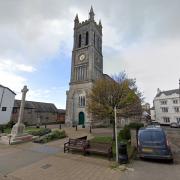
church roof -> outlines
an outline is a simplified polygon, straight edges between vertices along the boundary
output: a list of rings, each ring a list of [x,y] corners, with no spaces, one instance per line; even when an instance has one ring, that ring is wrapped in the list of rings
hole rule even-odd
[[[107,74],[103,74],[103,78],[107,80],[111,80],[114,81],[114,79],[113,79]]]
[[[33,101],[25,101],[25,108],[28,109],[34,109],[38,112],[52,112],[54,113],[58,111],[55,105],[52,103],[37,102]],[[21,100],[15,100],[14,105],[14,107],[20,108],[21,102]]]
[[[165,94],[167,96],[177,93],[175,94],[179,94],[180,90],[178,89],[172,89],[174,90],[163,91],[159,92],[156,96],[156,97],[160,97],[162,95],[160,94]]]

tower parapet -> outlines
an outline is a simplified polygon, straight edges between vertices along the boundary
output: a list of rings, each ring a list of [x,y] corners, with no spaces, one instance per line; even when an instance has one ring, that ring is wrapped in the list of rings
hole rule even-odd
[[[79,20],[78,15],[77,13],[74,21],[74,26],[75,30],[77,28],[79,28],[90,23],[94,23],[94,24],[102,36],[102,24],[100,19],[98,25],[94,18],[95,14],[93,10],[93,9],[92,5],[89,13],[89,19],[81,22]]]

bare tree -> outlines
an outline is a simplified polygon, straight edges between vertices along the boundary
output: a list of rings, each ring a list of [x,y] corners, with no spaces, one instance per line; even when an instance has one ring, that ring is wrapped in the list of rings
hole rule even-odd
[[[105,78],[100,79],[96,81],[89,96],[88,106],[88,110],[94,117],[95,118],[101,120],[109,118],[113,124],[113,140],[115,140],[115,132],[114,113],[114,108],[120,109],[121,114],[118,114],[122,117],[128,117],[141,114],[142,113],[141,106],[142,97],[141,93],[137,90],[136,82],[135,79],[128,79],[125,73],[123,72],[116,75],[115,75],[111,78],[106,75]]]

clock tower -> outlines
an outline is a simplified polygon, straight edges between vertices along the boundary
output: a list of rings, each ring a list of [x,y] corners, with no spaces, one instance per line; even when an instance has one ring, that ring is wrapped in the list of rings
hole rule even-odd
[[[102,44],[102,28],[101,21],[97,24],[94,19],[95,15],[92,6],[89,13],[89,19],[80,23],[79,19],[77,14],[74,21],[74,39],[72,55],[71,70],[70,88],[67,92],[66,111],[66,123],[76,124],[83,125],[89,125],[91,122],[91,115],[87,113],[87,101],[88,95],[90,91],[95,80],[103,76],[103,67]]]

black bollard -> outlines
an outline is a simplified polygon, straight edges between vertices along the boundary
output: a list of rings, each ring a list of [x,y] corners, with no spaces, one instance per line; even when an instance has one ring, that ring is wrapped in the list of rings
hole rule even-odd
[[[61,124],[59,124],[59,129],[61,129]]]
[[[46,129],[46,125],[45,123],[45,127]]]
[[[77,124],[76,126],[76,132],[77,130]]]
[[[90,125],[90,134],[92,131],[92,129]]]

